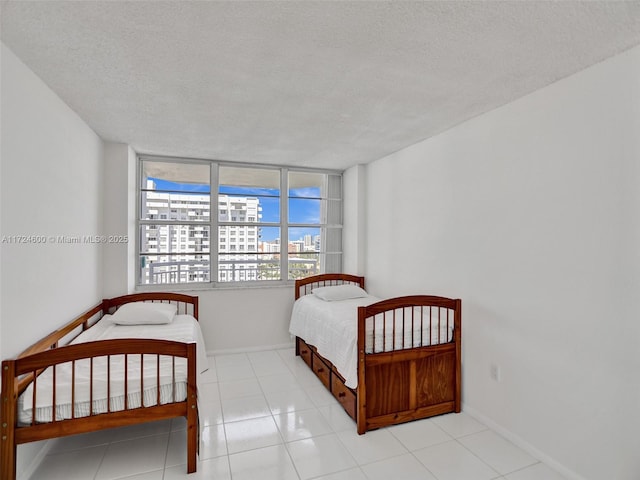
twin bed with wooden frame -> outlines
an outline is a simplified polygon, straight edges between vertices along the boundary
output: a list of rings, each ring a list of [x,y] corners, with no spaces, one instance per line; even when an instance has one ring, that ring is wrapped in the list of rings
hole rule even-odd
[[[196,471],[199,432],[197,394],[197,376],[203,366],[197,367],[197,358],[206,359],[205,345],[196,346],[202,339],[198,323],[198,297],[172,293],[140,293],[105,300],[85,313],[31,346],[16,358],[2,362],[0,480],[15,480],[17,445],[30,442],[105,429],[185,416],[187,423],[187,472]],[[118,326],[111,315],[122,306],[133,302],[152,302],[156,310],[158,304],[176,305],[175,319],[166,325]],[[76,338],[79,333],[99,340],[58,346],[61,342]],[[156,334],[146,335],[146,327],[159,327]],[[105,339],[95,333],[103,331]],[[141,338],[128,338],[132,333]]]
[[[364,277],[344,274],[325,274],[297,280],[295,287],[295,302],[289,331],[296,336],[296,352],[312,370],[357,424],[357,433],[362,434],[368,430],[451,412],[461,412],[461,300],[441,297],[418,295],[380,300],[374,297],[356,294],[356,298],[341,299],[327,287],[354,286],[364,289]],[[334,296],[317,299],[320,291]]]

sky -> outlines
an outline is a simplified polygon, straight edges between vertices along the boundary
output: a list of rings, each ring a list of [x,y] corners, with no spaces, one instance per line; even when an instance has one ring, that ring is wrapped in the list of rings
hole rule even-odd
[[[302,188],[300,189],[290,190],[289,213],[289,223],[318,223],[320,219],[320,200],[311,199],[299,197],[320,197],[320,188]],[[255,187],[242,187],[220,186],[219,193],[252,197],[257,197],[262,207],[262,221],[269,223],[279,223],[280,219],[278,189],[271,189]],[[167,190],[195,194],[210,193],[210,185],[172,182],[150,177],[156,184],[156,189],[160,191]],[[319,228],[299,228],[291,227],[289,241],[295,241],[301,239],[305,234],[315,235],[319,234]],[[261,235],[262,241],[272,241],[279,237],[278,228],[264,228]]]

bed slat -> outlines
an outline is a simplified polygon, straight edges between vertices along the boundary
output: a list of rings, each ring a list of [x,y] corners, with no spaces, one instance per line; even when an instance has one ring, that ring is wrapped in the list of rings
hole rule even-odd
[[[56,410],[56,394],[57,386],[56,379],[57,365],[53,365],[53,374],[52,397],[52,422],[56,422],[57,421]],[[35,411],[36,404],[33,405]]]
[[[111,368],[111,356],[107,354],[107,400],[106,398],[107,406],[107,413],[111,413],[111,394],[110,390],[111,380],[111,372],[110,374]]]
[[[124,409],[127,410],[129,409],[128,402],[128,354],[125,354],[124,359],[125,364],[124,371]]]
[[[157,366],[156,371],[156,381],[157,395],[157,399],[156,404],[160,406],[160,357],[159,353],[156,357]]]
[[[89,389],[90,393],[89,408],[89,415],[93,417],[93,390],[94,380],[93,382],[94,376],[94,360],[92,356],[90,359],[90,374]]]
[[[175,366],[175,362],[176,356],[172,357],[172,401],[176,403],[176,383]]]
[[[71,391],[71,403],[72,407],[71,412],[71,419],[75,418],[75,379],[76,381],[75,374],[75,370],[76,362],[74,359],[72,362],[72,370]]]
[[[37,380],[38,376],[37,376],[34,371],[33,390],[32,401],[32,405],[37,405],[36,401],[37,399]],[[35,409],[34,407],[32,414],[32,420],[31,425],[35,425]]]
[[[144,354],[141,354],[140,357],[140,388],[141,392],[144,392],[144,376],[143,371],[144,373]],[[144,396],[142,393],[141,398],[141,407],[145,407],[144,400]]]

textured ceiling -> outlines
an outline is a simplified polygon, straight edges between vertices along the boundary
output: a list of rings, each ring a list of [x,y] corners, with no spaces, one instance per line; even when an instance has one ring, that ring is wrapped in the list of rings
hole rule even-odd
[[[544,86],[640,43],[640,2],[557,1],[471,2],[361,2],[89,1],[1,1],[1,39],[104,139],[130,144],[137,152],[251,162],[339,168],[375,160]]]

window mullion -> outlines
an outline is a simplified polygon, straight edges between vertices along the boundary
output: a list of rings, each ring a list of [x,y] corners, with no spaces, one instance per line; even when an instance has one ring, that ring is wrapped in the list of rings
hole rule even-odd
[[[135,258],[136,286],[143,283],[142,261],[143,263],[141,252],[142,248],[141,241],[141,234],[142,228],[141,224],[142,210],[142,198],[141,187],[142,189],[143,163],[138,156],[136,163],[136,225]]]
[[[281,261],[280,265],[281,273],[281,280],[286,283],[289,280],[288,257],[289,232],[288,223],[288,206],[289,202],[288,193],[288,168],[281,168],[280,203],[281,243],[280,249],[281,253]]]
[[[210,199],[210,283],[216,285],[219,279],[219,192],[219,165],[212,161],[210,171],[210,188],[211,192]]]

